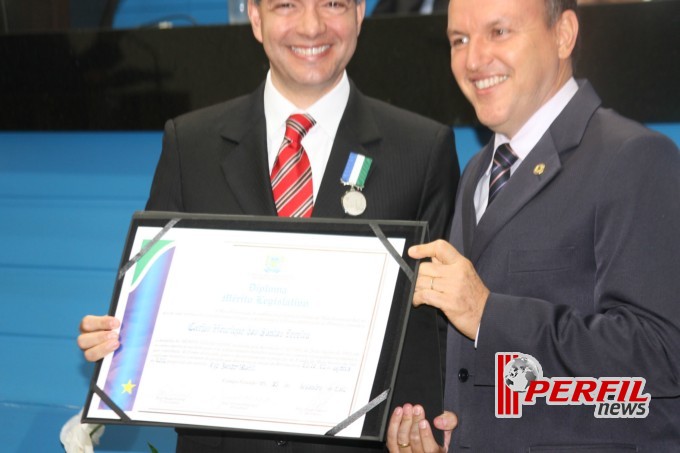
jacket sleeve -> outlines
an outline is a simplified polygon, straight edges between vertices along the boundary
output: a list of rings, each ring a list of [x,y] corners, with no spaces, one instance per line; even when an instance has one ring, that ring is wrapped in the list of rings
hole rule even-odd
[[[180,212],[184,210],[182,195],[182,179],[181,164],[174,120],[168,120],[165,125],[161,155],[157,165],[146,206],[146,210]]]
[[[680,241],[680,152],[670,140],[657,134],[649,134],[626,141],[608,163],[608,168],[596,194],[594,235],[592,242],[595,263],[593,312],[586,314],[579,312],[569,305],[543,300],[491,293],[482,320],[475,362],[478,373],[476,384],[494,385],[493,354],[500,351],[518,351],[535,355],[545,369],[551,369],[552,376],[645,377],[647,384],[645,388],[654,397],[672,397],[680,395]]]
[[[441,127],[434,140],[430,154],[425,181],[421,195],[418,219],[429,221],[429,240],[444,238],[448,238],[448,234],[454,209],[456,191],[460,176],[460,172],[452,127]]]

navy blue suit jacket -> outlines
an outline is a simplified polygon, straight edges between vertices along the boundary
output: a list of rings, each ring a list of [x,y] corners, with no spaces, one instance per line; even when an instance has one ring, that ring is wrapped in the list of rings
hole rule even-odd
[[[451,451],[468,448],[476,452],[578,451],[680,451],[680,237],[680,153],[671,140],[600,106],[600,100],[588,82],[581,82],[577,93],[516,171],[476,226],[473,196],[477,182],[490,161],[493,152],[491,143],[471,160],[461,180],[451,234],[451,243],[471,261],[491,293],[483,314],[477,346],[449,327],[447,358],[446,408],[460,416]],[[494,409],[495,361],[496,352],[522,352],[539,360],[545,377],[644,377],[652,398],[647,419],[594,418],[594,406],[548,406],[540,398],[534,406],[524,406],[520,419],[496,418]],[[533,172],[538,164],[544,164],[544,172]]]

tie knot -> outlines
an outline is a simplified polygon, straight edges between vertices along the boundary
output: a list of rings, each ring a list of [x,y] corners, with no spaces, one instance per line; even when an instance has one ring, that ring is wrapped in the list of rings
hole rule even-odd
[[[514,152],[508,143],[503,144],[499,145],[495,152],[493,164],[493,168],[499,166],[503,169],[509,169],[517,161],[518,157]]]
[[[299,143],[307,133],[316,123],[314,119],[309,114],[292,114],[286,121],[286,127],[285,136],[292,142]]]

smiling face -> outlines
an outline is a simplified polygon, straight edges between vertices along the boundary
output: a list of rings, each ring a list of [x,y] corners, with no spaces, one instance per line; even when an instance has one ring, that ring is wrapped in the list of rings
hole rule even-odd
[[[560,89],[572,75],[571,56],[578,31],[578,23],[575,13],[570,10],[563,12],[553,25],[548,25],[545,0],[451,0],[449,6],[448,34],[451,45],[451,63],[452,71],[461,90],[472,104],[481,123],[498,133],[513,137],[532,115]]]
[[[270,62],[272,81],[277,89],[287,98],[300,108],[306,108],[332,89],[341,79],[345,68],[349,62],[355,50],[359,33],[365,10],[365,2],[355,0],[262,0],[258,3],[249,0],[249,15],[254,35],[262,44]]]

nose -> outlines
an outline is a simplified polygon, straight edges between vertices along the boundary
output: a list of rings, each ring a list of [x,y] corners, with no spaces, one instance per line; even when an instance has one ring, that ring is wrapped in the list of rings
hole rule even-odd
[[[476,71],[486,66],[490,60],[490,46],[488,42],[482,38],[470,39],[467,45],[466,68],[470,71]]]
[[[299,33],[305,36],[312,37],[322,34],[325,29],[325,24],[322,13],[315,7],[308,8],[305,8],[300,19],[298,29]]]

